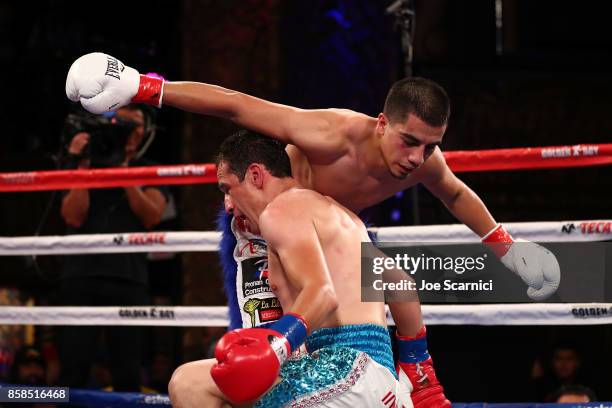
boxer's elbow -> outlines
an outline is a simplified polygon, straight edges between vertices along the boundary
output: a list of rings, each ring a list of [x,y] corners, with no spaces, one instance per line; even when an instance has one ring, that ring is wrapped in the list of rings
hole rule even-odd
[[[441,200],[447,208],[451,211],[452,211],[456,208],[457,204],[464,195],[465,197],[466,189],[461,187],[453,191],[449,194],[441,199]]]

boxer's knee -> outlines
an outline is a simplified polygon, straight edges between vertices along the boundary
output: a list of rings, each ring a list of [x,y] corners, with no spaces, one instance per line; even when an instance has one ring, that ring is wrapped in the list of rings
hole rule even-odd
[[[187,372],[189,369],[186,364],[184,364],[175,369],[168,385],[168,391],[172,406],[180,408],[185,406],[182,400],[181,396],[184,395],[188,387],[186,383],[188,380],[188,376]]]
[[[221,394],[213,380],[210,374],[210,369],[216,360],[210,359],[186,363],[178,367],[174,372],[169,383],[168,388],[169,394],[173,407],[182,408],[210,406],[224,406],[221,398]]]

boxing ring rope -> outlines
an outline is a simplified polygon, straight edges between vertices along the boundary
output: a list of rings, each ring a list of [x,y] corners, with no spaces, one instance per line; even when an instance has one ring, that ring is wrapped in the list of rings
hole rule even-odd
[[[87,307],[5,306],[0,308],[0,325],[78,325],[157,326],[180,327],[228,327],[227,306],[190,307],[182,306],[121,306]],[[422,305],[423,318],[427,325],[477,325],[484,326],[501,325],[505,326],[526,325],[595,325],[612,324],[612,303],[512,304],[497,304],[480,304]],[[395,324],[387,312],[388,324]]]
[[[62,170],[7,173],[0,173],[0,192],[38,191],[74,188],[105,188],[136,185],[206,184],[216,182],[216,170],[213,164],[180,165],[100,169]],[[443,153],[449,167],[455,172],[467,172],[581,167],[612,164],[612,144],[581,144],[573,145],[468,151],[449,151]]]
[[[170,252],[196,251],[203,252],[218,251],[220,232],[208,231],[204,232],[153,232],[56,236],[0,237],[0,255],[6,256],[25,255],[58,255],[103,253]],[[89,325],[148,325],[186,327],[223,327],[228,325],[227,307],[166,307],[145,306],[137,307],[0,307],[0,324],[67,325],[81,325],[85,322]],[[424,320],[430,325],[580,325],[612,323],[612,304],[520,304],[468,305],[423,305]],[[525,222],[504,224],[511,234],[539,242],[605,241],[612,238],[612,220],[575,220],[560,222]],[[479,242],[479,238],[463,224],[448,225],[373,228],[380,242]]]
[[[58,255],[104,253],[167,252],[217,252],[221,233],[215,231],[193,232],[146,232],[57,236],[0,237],[0,256],[35,255]],[[580,220],[553,222],[520,222],[504,224],[510,234],[538,242],[581,242],[604,241],[612,239],[612,219],[610,220]],[[449,243],[478,243],[481,239],[462,223],[449,225],[414,226],[370,228],[380,242],[422,243],[426,242]]]

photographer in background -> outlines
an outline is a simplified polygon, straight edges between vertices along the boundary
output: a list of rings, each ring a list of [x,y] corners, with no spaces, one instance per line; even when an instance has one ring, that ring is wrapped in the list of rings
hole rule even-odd
[[[99,189],[73,189],[64,193],[61,205],[61,215],[67,226],[69,234],[93,234],[135,232],[151,229],[159,223],[168,201],[168,190],[163,186],[131,186],[121,188]],[[132,306],[149,304],[147,259],[145,253],[127,253],[123,254],[99,254],[66,256],[63,260],[60,288],[60,295],[65,306]],[[70,126],[69,135],[73,135],[68,147],[69,168],[140,166],[153,164],[139,158],[152,138],[147,132],[151,131],[151,119],[139,106],[129,105],[108,116],[93,116],[86,114],[69,115],[67,122]],[[143,332],[141,327],[66,326],[60,332],[60,354],[62,366],[61,384],[74,387],[87,387],[91,367],[102,331],[106,340],[114,391],[139,391]]]

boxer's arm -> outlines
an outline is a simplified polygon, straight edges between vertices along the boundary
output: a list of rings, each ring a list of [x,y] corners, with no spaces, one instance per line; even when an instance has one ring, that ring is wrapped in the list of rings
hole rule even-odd
[[[311,217],[307,217],[306,204],[293,202],[288,206],[286,199],[283,204],[271,203],[260,217],[260,227],[262,235],[268,243],[268,249],[274,251],[281,263],[286,279],[297,293],[293,304],[287,312],[295,313],[303,317],[308,323],[310,331],[316,329],[339,307],[333,284],[320,242]]]
[[[163,103],[186,111],[214,116],[230,120],[244,127],[274,138],[288,144],[293,144],[308,153],[320,155],[340,154],[345,144],[345,134],[349,131],[347,119],[358,114],[352,111],[335,109],[306,110],[272,102],[218,86],[203,83],[189,82],[164,82]]]
[[[481,237],[485,235],[495,227],[496,223],[494,219],[480,198],[464,183],[454,175],[446,163],[440,150],[438,148],[419,170],[421,174],[421,181],[430,192],[440,199],[453,215],[460,221]]]
[[[355,133],[355,127],[368,121],[366,116],[352,111],[335,109],[305,110],[271,102],[221,87],[204,83],[188,82],[170,82],[142,75],[112,56],[101,53],[91,53],[78,58],[70,67],[66,80],[66,95],[74,102],[80,101],[84,108],[96,114],[115,110],[130,103],[145,103],[160,107],[164,104],[188,111],[215,116],[231,120],[242,126],[259,132],[287,143],[296,145],[308,155],[312,154],[321,160],[333,160],[346,153],[348,146],[346,136]],[[353,120],[356,116],[366,120]]]

